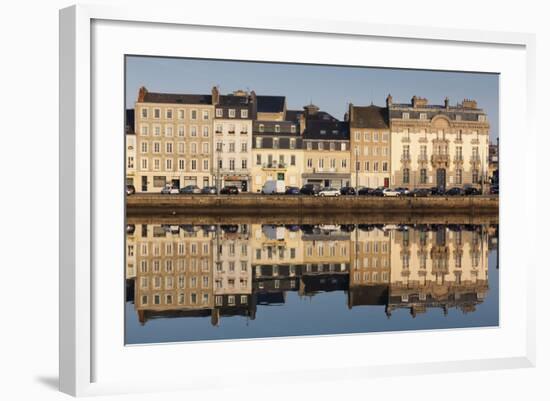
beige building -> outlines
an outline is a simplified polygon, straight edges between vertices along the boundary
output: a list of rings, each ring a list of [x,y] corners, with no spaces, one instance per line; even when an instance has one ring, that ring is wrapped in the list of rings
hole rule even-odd
[[[443,105],[429,105],[427,99],[414,96],[409,104],[395,104],[388,95],[387,102],[390,113],[391,137],[391,160],[392,186],[414,187],[438,187],[442,189],[469,184],[486,189],[488,178],[489,125],[486,113],[478,107],[475,100],[465,100],[453,107],[446,98]]]
[[[143,87],[139,90],[138,100],[135,104],[135,126],[137,142],[136,187],[137,192],[159,192],[165,185],[169,184],[178,188],[188,185],[196,185],[200,187],[212,185],[212,146],[214,111],[211,95],[201,95],[154,93]]]
[[[356,187],[363,187],[376,188],[380,186],[388,187],[390,185],[391,143],[388,109],[372,105],[363,107],[350,104],[349,111],[350,135],[351,167],[352,185]]]
[[[125,139],[126,171],[126,185],[135,185],[136,175],[136,164],[137,160],[136,155],[136,146],[137,142],[134,127],[134,109],[126,110],[125,129]]]
[[[135,308],[142,323],[152,316],[172,315],[191,316],[199,310],[211,310],[214,306],[213,264],[213,234],[196,228],[185,230],[177,225],[170,226],[166,225],[140,224],[135,227],[133,234],[127,236],[128,255],[132,255],[132,260],[135,266]]]

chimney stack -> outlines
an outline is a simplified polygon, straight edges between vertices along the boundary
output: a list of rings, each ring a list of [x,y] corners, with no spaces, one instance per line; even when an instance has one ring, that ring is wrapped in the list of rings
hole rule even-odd
[[[391,107],[393,103],[393,99],[391,95],[391,94],[388,94],[387,98],[386,99],[386,105],[389,109],[390,105]]]
[[[217,86],[213,86],[212,89],[211,93],[212,95],[212,104],[215,105],[219,104],[220,96],[219,92],[219,88]]]
[[[138,93],[138,102],[143,102],[145,101],[145,97],[148,92],[145,86],[141,86]]]

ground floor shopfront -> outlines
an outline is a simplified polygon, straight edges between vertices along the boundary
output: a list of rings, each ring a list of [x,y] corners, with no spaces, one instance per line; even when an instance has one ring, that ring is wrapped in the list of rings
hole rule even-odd
[[[302,184],[316,184],[322,187],[329,187],[338,189],[343,187],[352,185],[351,180],[351,175],[348,173],[303,173],[302,176]]]
[[[220,189],[226,186],[235,186],[240,189],[241,192],[249,192],[251,187],[250,183],[251,179],[250,175],[246,174],[233,174],[229,173],[227,174],[221,173],[219,183],[216,182],[216,177],[214,177],[213,185],[218,186]]]
[[[130,178],[132,178],[133,184],[138,192],[160,192],[167,184],[175,188],[182,188],[189,185],[195,185],[201,188],[213,185],[211,174],[165,174],[151,173],[149,174],[139,174],[138,176],[132,177],[127,177],[127,183],[129,183]]]

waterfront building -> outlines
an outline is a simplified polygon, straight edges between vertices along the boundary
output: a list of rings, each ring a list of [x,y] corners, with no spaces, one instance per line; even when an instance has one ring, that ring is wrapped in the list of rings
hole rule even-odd
[[[350,104],[349,109],[350,138],[351,166],[352,185],[359,187],[363,187],[376,188],[380,186],[388,187],[390,185],[391,143],[390,129],[388,111],[387,107],[381,107],[373,105],[363,107]]]
[[[489,161],[488,174],[489,178],[492,183],[498,184],[499,180],[499,148],[498,139],[496,144],[490,143],[489,148]]]
[[[443,105],[429,104],[427,99],[413,96],[410,103],[394,104],[390,94],[387,98],[391,130],[391,185],[397,187],[438,187],[442,189],[455,186],[461,187],[467,184],[480,187],[485,191],[488,177],[489,124],[486,113],[478,107],[476,101],[467,99],[452,107],[446,98]]]
[[[207,186],[212,183],[212,136],[214,109],[211,95],[180,94],[158,93],[149,92],[145,87],[141,87],[135,107],[135,124],[137,139],[137,174],[138,180],[136,190],[142,192],[159,192],[165,185],[169,184],[177,188],[183,187],[187,185]]]
[[[249,92],[239,90],[227,95],[220,95],[218,87],[213,87],[212,92],[212,100],[215,105],[214,129],[215,157],[215,172],[218,188],[228,185],[235,185],[243,192],[248,192],[251,187],[252,143],[252,121],[256,118],[257,102],[255,91]]]
[[[126,167],[126,185],[135,185],[136,169],[136,146],[137,142],[134,128],[135,120],[134,113],[134,109],[127,109],[125,117],[125,145]]]
[[[261,192],[263,186],[267,181],[274,180],[282,182],[284,187],[289,186],[296,186],[300,187],[302,184],[303,153],[302,145],[303,141],[299,131],[299,123],[295,121],[271,121],[263,120],[254,122],[253,127],[252,160],[253,160],[252,171],[253,181],[252,192]]]
[[[429,308],[441,308],[445,314],[452,307],[456,307],[465,312],[475,311],[475,306],[483,301],[488,291],[488,268],[489,258],[488,237],[483,226],[476,226],[466,231],[455,227],[436,226],[429,230],[427,226],[418,230],[392,230],[391,281],[387,313],[391,314],[392,310],[399,308],[408,308],[413,317]]]
[[[302,112],[293,111],[300,122],[300,129],[303,140],[304,160],[302,178],[302,184],[312,183],[325,187],[338,188],[351,185],[350,164],[349,122],[338,120],[326,112],[320,111],[317,106],[311,104],[304,107]]]
[[[133,255],[135,262],[135,295],[134,306],[142,324],[151,317],[204,316],[209,316],[214,305],[213,264],[213,233],[192,226],[137,224],[133,235],[127,235],[128,255]]]

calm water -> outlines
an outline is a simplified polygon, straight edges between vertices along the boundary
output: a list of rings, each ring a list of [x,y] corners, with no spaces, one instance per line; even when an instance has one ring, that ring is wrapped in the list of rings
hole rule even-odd
[[[498,325],[498,225],[461,225],[421,224],[412,225],[352,224],[280,225],[253,223],[226,225],[197,225],[174,223],[130,222],[127,228],[126,285],[126,344],[368,332],[492,326]]]

